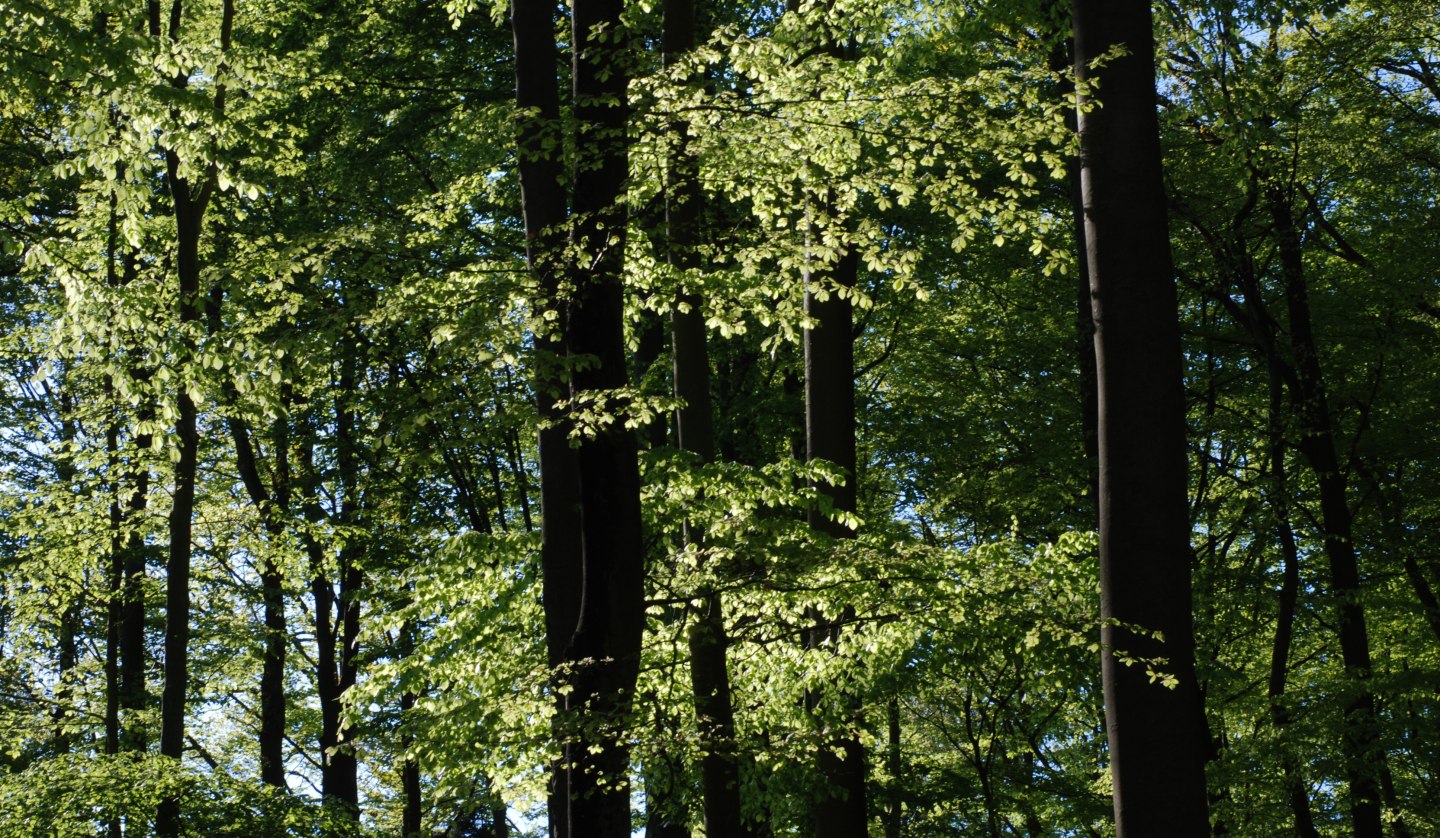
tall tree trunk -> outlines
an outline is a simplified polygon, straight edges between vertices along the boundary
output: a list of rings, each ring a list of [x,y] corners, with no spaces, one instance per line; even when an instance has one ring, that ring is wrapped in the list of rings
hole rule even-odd
[[[854,338],[853,303],[846,292],[855,286],[859,265],[859,255],[852,249],[841,253],[834,264],[817,272],[807,266],[804,277],[806,313],[816,324],[803,332],[805,461],[827,460],[844,471],[844,484],[836,486],[823,484],[813,487],[829,499],[834,511],[856,513],[858,476],[855,433]],[[816,838],[865,838],[869,824],[866,779],[866,756],[862,744],[856,735],[843,733],[819,747],[816,768],[830,798],[815,801],[812,816]],[[837,638],[844,622],[854,616],[848,605],[837,619],[814,614],[819,624],[807,632],[806,645],[813,649]],[[806,512],[810,528],[838,539],[854,539],[854,531],[827,518],[814,506]],[[819,48],[837,59],[853,59],[853,50],[827,30],[819,38]],[[808,710],[815,711],[823,701],[836,701],[847,708],[842,715],[849,715],[850,698],[840,689],[827,696],[815,691],[805,697]],[[833,203],[831,194],[820,199],[828,210]],[[807,244],[819,231],[806,229]],[[826,10],[833,13],[835,4],[827,2]]]
[[[701,790],[706,834],[746,838],[753,833],[744,820],[734,718],[728,669],[728,642],[721,593],[709,584],[697,593],[701,603],[687,637],[690,656],[693,699],[701,740]],[[674,394],[682,403],[675,416],[678,446],[708,464],[716,457],[710,386],[710,368],[705,321],[699,294],[681,290],[672,308],[671,331]],[[666,193],[667,259],[677,271],[696,268],[703,196],[699,184],[695,158],[689,152],[687,140],[689,125],[678,119],[669,127],[677,142],[670,159],[671,189]],[[664,0],[662,40],[663,63],[670,67],[694,48],[697,38],[695,0]],[[703,550],[704,533],[688,525],[684,536],[687,543]]]
[[[903,804],[902,791],[904,787],[904,767],[901,737],[901,717],[899,699],[893,695],[887,703],[887,746],[886,763],[892,786],[890,797],[883,816],[883,830],[884,838],[900,838],[903,818]]]
[[[1071,209],[1072,231],[1076,258],[1076,354],[1079,370],[1081,425],[1081,440],[1087,479],[1087,497],[1084,506],[1094,523],[1098,516],[1099,479],[1098,458],[1098,412],[1094,326],[1085,233],[1085,219],[1081,175],[1081,162],[1078,156],[1067,156],[1065,162],[1065,182]],[[1073,41],[1070,37],[1070,0],[1054,0],[1051,11],[1053,24],[1059,35],[1052,44],[1049,62],[1050,69],[1059,74],[1058,93],[1063,101],[1076,102],[1076,91],[1072,79],[1064,71],[1074,66]],[[1070,133],[1079,133],[1078,108],[1066,110],[1065,121]]]
[[[248,423],[237,412],[225,420],[234,445],[237,469],[243,486],[265,529],[271,549],[260,561],[263,638],[262,670],[259,688],[259,766],[261,783],[287,791],[283,751],[286,722],[286,710],[284,680],[288,633],[285,611],[283,574],[274,554],[279,548],[290,510],[289,419],[283,415],[272,423],[271,434],[272,457],[271,480],[268,487],[261,475],[258,457]],[[224,289],[218,284],[211,289],[207,314],[209,334],[213,337],[223,333]],[[223,387],[225,400],[233,411],[239,398],[231,384]],[[286,414],[291,402],[288,385],[282,385],[281,402]]]
[[[1076,0],[1073,7],[1076,71],[1082,81],[1099,81],[1103,107],[1080,114],[1082,187],[1096,349],[1099,432],[1103,678],[1117,836],[1204,836],[1210,832],[1204,770],[1209,748],[1194,664],[1182,357],[1155,107],[1154,44],[1148,4]],[[1087,62],[1120,46],[1126,53],[1092,74]],[[1174,678],[1173,687],[1154,680],[1146,670],[1159,670]],[[1120,655],[1139,660],[1126,666]]]
[[[842,255],[835,266],[822,274],[806,276],[805,310],[816,326],[804,332],[806,461],[827,460],[844,470],[843,485],[818,484],[815,488],[828,497],[834,510],[853,514],[857,509],[857,472],[853,343],[853,313],[851,300],[835,291],[854,287],[859,257],[853,251]],[[868,830],[865,756],[862,744],[855,735],[843,734],[821,746],[816,766],[832,797],[816,803],[813,816],[817,838],[864,837]],[[855,531],[828,518],[816,507],[806,512],[809,525],[817,531],[839,539],[853,539]],[[837,637],[846,616],[825,621],[807,633],[807,644],[814,649]],[[842,690],[827,696],[815,693],[806,697],[812,711],[823,700],[848,702]],[[816,284],[826,285],[824,292],[816,294]]]
[[[1267,418],[1271,465],[1271,505],[1274,511],[1282,561],[1282,579],[1267,688],[1271,719],[1277,731],[1283,733],[1291,719],[1284,699],[1300,581],[1299,556],[1294,533],[1290,523],[1288,485],[1285,460],[1284,419],[1282,411],[1283,382],[1278,357],[1270,350],[1267,355],[1270,402]],[[1284,741],[1278,745],[1287,802],[1292,810],[1296,835],[1302,838],[1318,838],[1300,764]],[[1273,348],[1273,343],[1266,343],[1266,347]]]
[[[184,752],[186,700],[188,687],[189,595],[194,507],[198,458],[197,408],[188,389],[185,370],[194,360],[198,348],[193,328],[202,318],[200,243],[205,212],[216,185],[217,166],[211,161],[197,184],[182,173],[182,160],[173,146],[165,150],[166,174],[176,227],[176,258],[179,346],[178,368],[182,371],[177,394],[175,434],[178,456],[175,463],[171,511],[168,524],[169,548],[167,563],[164,683],[162,696],[160,754],[180,761]],[[178,797],[164,799],[157,808],[156,833],[163,836],[180,835],[181,829]],[[223,0],[219,36],[222,54],[230,49],[234,12],[233,0]],[[178,44],[183,16],[183,0],[172,0],[168,38]],[[222,77],[217,84],[212,107],[217,118],[224,116],[225,84]],[[160,40],[159,3],[149,4],[151,38]],[[189,77],[182,72],[171,80],[177,90],[187,88]],[[217,75],[225,75],[223,63]]]
[[[343,723],[341,703],[345,693],[355,685],[358,677],[358,651],[363,573],[360,563],[363,546],[353,537],[345,537],[338,553],[337,578],[340,586],[335,600],[338,641],[338,680],[333,698],[337,722],[334,754],[322,779],[324,796],[341,806],[349,818],[359,819],[358,760],[352,733]],[[340,360],[339,390],[335,403],[336,420],[335,435],[339,502],[338,523],[354,532],[361,528],[363,518],[356,431],[357,357],[354,349]],[[358,334],[350,338],[358,341]]]
[[[198,448],[197,409],[183,383],[177,395],[177,418],[174,430],[179,455],[175,464],[172,506],[169,518],[169,548],[167,565],[165,649],[160,754],[180,760],[184,749],[184,726],[188,683],[189,593],[192,535]],[[194,211],[186,181],[172,176],[180,241],[177,263],[180,282],[180,322],[182,330],[200,319],[198,247],[201,221]],[[160,804],[156,827],[158,835],[180,835],[178,798],[169,798]],[[194,338],[184,337],[181,344],[185,364],[190,362],[196,349]],[[171,172],[179,164],[171,152]]]
[[[104,753],[108,755],[118,754],[120,749],[120,640],[123,620],[124,562],[123,552],[126,540],[123,532],[124,510],[121,500],[120,426],[118,417],[108,417],[105,440],[108,480],[110,540],[108,546],[106,632],[104,667],[105,679],[105,734]],[[122,274],[119,268],[119,230],[118,195],[112,191],[109,202],[107,227],[106,262],[107,287],[120,287]],[[113,377],[106,374],[103,387],[106,409],[117,409]],[[97,30],[104,36],[108,22],[108,14],[97,15]],[[120,822],[114,819],[107,827],[107,834],[115,838],[120,835]],[[117,182],[123,181],[124,167],[117,165],[116,174]],[[118,123],[118,113],[111,111],[111,127]]]
[[[274,552],[263,559],[261,571],[263,621],[265,629],[264,652],[260,690],[260,771],[262,783],[288,791],[283,750],[286,726],[285,676],[288,629],[285,611],[284,576]],[[281,417],[274,423],[273,440],[274,473],[271,496],[272,507],[264,514],[272,548],[279,549],[290,507],[289,442],[288,418]]]
[[[582,522],[582,565],[577,569],[584,585],[578,618],[564,654],[573,691],[565,699],[565,712],[578,722],[568,743],[571,835],[617,838],[630,835],[629,756],[625,725],[637,676],[644,619],[642,535],[636,438],[618,421],[584,435],[577,450]],[[571,245],[583,262],[573,267],[574,289],[566,332],[571,353],[588,361],[572,370],[572,397],[581,398],[625,387],[628,382],[625,353],[622,270],[627,216],[623,193],[628,170],[627,91],[630,69],[629,45],[622,20],[623,0],[574,0],[572,7],[573,93],[577,137]]]
[[[409,753],[414,740],[410,727],[413,722],[410,717],[418,696],[412,691],[405,691],[400,698],[400,717],[401,745],[405,752],[401,771],[403,801],[401,838],[422,838],[423,801],[419,765]],[[400,629],[400,654],[403,659],[414,654],[414,626],[407,621]]]
[[[338,740],[342,707],[339,700],[339,676],[336,656],[334,615],[335,595],[327,564],[324,546],[309,530],[323,523],[325,517],[320,502],[320,478],[314,462],[313,439],[299,447],[304,477],[300,484],[304,516],[309,526],[301,535],[308,558],[314,607],[314,626],[316,651],[315,674],[317,698],[320,707],[321,723],[318,743],[321,769],[322,793],[334,785],[331,780],[333,755]]]
[[[567,206],[561,159],[562,138],[557,73],[559,69],[553,5],[522,0],[511,5],[516,74],[518,163],[529,269],[540,287],[535,312],[556,312],[555,323],[537,328],[534,341],[536,399],[542,425],[537,437],[541,477],[540,512],[543,598],[549,666],[558,674],[580,610],[582,553],[578,461],[557,403],[567,395],[565,308],[558,303]],[[550,833],[558,838],[569,838],[569,775],[563,755],[552,769],[549,796]],[[563,719],[556,714],[556,735],[564,740]]]
[[[117,484],[117,495],[124,492],[125,477],[129,476],[134,482],[125,501],[118,524],[116,549],[122,578],[119,611],[120,620],[117,632],[119,743],[122,750],[142,752],[147,748],[147,731],[139,719],[148,702],[145,680],[147,655],[145,585],[147,574],[147,549],[138,533],[126,531],[126,521],[137,521],[144,513],[148,504],[150,472],[140,461],[151,449],[153,439],[150,433],[137,433],[130,447],[136,462]],[[128,254],[123,261],[121,284],[129,284],[137,270],[134,254]],[[143,427],[154,419],[154,405],[148,402],[137,411],[136,424]]]
[[[104,657],[105,694],[104,719],[104,753],[108,756],[118,755],[121,745],[120,709],[121,703],[120,654],[124,609],[124,552],[127,540],[124,534],[124,507],[121,502],[122,482],[119,475],[123,471],[120,459],[120,425],[117,415],[107,418],[105,441],[108,481],[110,538],[108,543],[105,652]],[[108,288],[117,288],[122,284],[119,227],[118,192],[112,191],[109,200],[106,243],[106,279]],[[108,409],[118,409],[113,377],[106,373],[103,386],[104,402]],[[122,822],[117,814],[106,821],[105,834],[109,838],[122,838]],[[110,14],[101,11],[96,17],[96,32],[103,38],[107,32]],[[119,126],[119,111],[113,107],[110,112],[110,124],[113,130]],[[124,181],[125,165],[116,163],[116,184]]]
[[[118,754],[120,750],[120,637],[122,632],[124,581],[124,559],[123,508],[120,502],[121,482],[112,476],[107,487],[111,500],[109,506],[110,539],[107,566],[107,598],[104,672],[105,676],[104,753],[108,755]],[[119,470],[119,425],[111,421],[106,430],[106,452],[108,464],[111,469]],[[108,832],[112,835],[119,835],[119,824],[117,820]],[[108,403],[113,395],[113,388],[107,380],[106,393]]]
[[[121,550],[121,561],[123,574],[119,650],[120,745],[123,750],[142,752],[147,748],[147,732],[140,718],[147,706],[146,669],[146,606],[145,595],[147,547],[135,533],[125,533]],[[134,484],[129,493],[126,514],[131,521],[140,517],[147,509],[150,477],[148,469],[141,465],[133,473]],[[151,448],[151,434],[136,435],[131,449],[140,457]],[[145,408],[137,417],[141,423],[153,418],[153,409]]]
[[[1318,484],[1325,554],[1329,564],[1332,592],[1336,600],[1342,661],[1352,696],[1345,709],[1342,749],[1345,757],[1353,831],[1357,838],[1382,837],[1382,790],[1389,782],[1386,752],[1378,739],[1379,723],[1371,684],[1372,664],[1353,535],[1353,517],[1347,501],[1348,485],[1336,452],[1333,426],[1313,331],[1300,238],[1287,197],[1277,189],[1269,197],[1270,211],[1276,227],[1289,323],[1290,349],[1296,367],[1292,399],[1298,415],[1300,434],[1298,449],[1310,467]],[[1395,835],[1409,834],[1402,822],[1392,822]]]

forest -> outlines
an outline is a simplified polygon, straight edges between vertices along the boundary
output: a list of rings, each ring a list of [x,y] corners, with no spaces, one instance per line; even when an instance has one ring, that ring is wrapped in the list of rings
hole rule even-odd
[[[1440,95],[1440,6],[1418,0],[0,0],[0,836],[311,836],[315,838],[923,838],[927,836],[1335,836],[1411,838],[1440,834]]]

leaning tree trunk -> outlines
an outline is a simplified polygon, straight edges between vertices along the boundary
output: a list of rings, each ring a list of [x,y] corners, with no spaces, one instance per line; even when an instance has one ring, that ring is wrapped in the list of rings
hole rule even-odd
[[[1337,604],[1341,656],[1351,696],[1345,708],[1342,739],[1354,835],[1358,838],[1380,838],[1383,834],[1382,807],[1384,787],[1389,785],[1387,758],[1379,739],[1379,721],[1371,682],[1372,664],[1353,535],[1353,517],[1347,500],[1348,486],[1336,452],[1333,425],[1313,332],[1300,238],[1287,197],[1277,190],[1269,196],[1271,215],[1275,223],[1289,321],[1290,347],[1295,366],[1291,400],[1298,414],[1300,438],[1297,446],[1315,477],[1319,492],[1325,555],[1329,564],[1332,591]],[[1391,824],[1396,836],[1409,834],[1402,821]]]
[[[1267,432],[1271,463],[1271,504],[1275,515],[1282,560],[1282,579],[1267,688],[1271,719],[1277,731],[1282,732],[1289,726],[1291,716],[1284,697],[1288,676],[1289,660],[1300,584],[1299,557],[1295,536],[1290,523],[1281,402],[1282,384],[1273,357],[1269,364],[1270,405],[1267,420]],[[1307,786],[1301,774],[1301,765],[1285,742],[1279,744],[1279,755],[1287,801],[1292,811],[1295,834],[1301,838],[1319,838],[1311,814]]]
[[[286,723],[286,705],[284,681],[288,637],[282,572],[276,558],[290,510],[289,419],[285,414],[272,423],[272,477],[269,487],[262,477],[257,452],[248,423],[238,412],[238,392],[228,383],[223,385],[224,399],[232,414],[226,421],[234,447],[237,471],[248,496],[261,520],[272,550],[260,561],[262,613],[264,632],[262,667],[259,689],[259,770],[262,783],[281,790],[287,790],[283,751]],[[224,330],[224,290],[218,285],[211,289],[207,313],[209,334],[213,339]],[[291,402],[288,385],[282,388],[281,401],[286,415]]]
[[[1076,0],[1073,13],[1076,71],[1082,82],[1099,81],[1103,107],[1081,113],[1079,122],[1087,261],[1090,272],[1098,383],[1103,679],[1116,826],[1118,838],[1158,835],[1203,836],[1209,832],[1205,773],[1207,734],[1194,666],[1182,355],[1155,107],[1154,47],[1151,16],[1147,3]],[[1126,53],[1094,72],[1086,65],[1119,45]],[[1147,671],[1163,672],[1174,681],[1166,685]]]

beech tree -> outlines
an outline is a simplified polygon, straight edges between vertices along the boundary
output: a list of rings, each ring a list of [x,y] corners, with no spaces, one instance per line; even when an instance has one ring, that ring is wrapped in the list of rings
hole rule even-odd
[[[1195,672],[1185,443],[1185,403],[1177,301],[1171,258],[1155,108],[1152,19],[1148,7],[1135,3],[1120,5],[1076,0],[1073,17],[1077,78],[1102,90],[1102,107],[1080,111],[1079,130],[1085,244],[1095,330],[1098,396],[1100,577],[1104,687],[1117,835],[1175,834],[1202,835],[1209,832],[1205,778],[1207,733]]]
[[[22,835],[244,834],[249,835],[677,835],[1428,834],[1437,830],[1437,564],[1424,536],[1440,519],[1436,461],[1437,243],[1427,233],[1440,173],[1436,17],[1420,2],[1173,3],[1134,5],[1036,3],[662,3],[125,2],[0,0],[0,438],[0,833]]]

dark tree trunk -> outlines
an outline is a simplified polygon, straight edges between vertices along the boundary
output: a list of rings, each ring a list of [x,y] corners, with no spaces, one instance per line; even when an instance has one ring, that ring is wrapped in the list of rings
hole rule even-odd
[[[1289,322],[1290,347],[1295,366],[1292,400],[1298,415],[1300,434],[1298,449],[1310,467],[1318,484],[1325,553],[1329,564],[1332,592],[1336,600],[1342,661],[1352,696],[1345,709],[1342,746],[1345,759],[1353,830],[1357,838],[1382,837],[1382,789],[1389,781],[1386,754],[1378,738],[1379,724],[1371,682],[1372,666],[1357,558],[1354,547],[1352,514],[1347,501],[1348,487],[1336,453],[1333,426],[1313,332],[1300,238],[1287,198],[1277,191],[1270,196],[1270,211],[1276,226]],[[1397,835],[1408,834],[1402,822],[1396,821],[1392,827]]]
[[[110,529],[106,575],[106,627],[104,661],[105,693],[104,718],[104,753],[111,756],[119,754],[121,745],[120,709],[121,703],[120,652],[124,610],[124,552],[127,540],[123,532],[124,508],[121,502],[122,482],[118,475],[123,471],[120,459],[120,426],[118,416],[108,418],[106,430],[106,460],[109,477],[107,488],[110,499],[108,510]],[[106,285],[115,288],[122,286],[124,274],[120,268],[118,194],[112,191],[109,201],[106,248]],[[107,374],[104,379],[103,391],[107,409],[117,409],[113,377]],[[112,816],[105,825],[106,838],[122,838],[122,823],[118,816]],[[101,12],[96,18],[96,32],[104,38],[108,28],[110,14]],[[116,163],[116,183],[124,182],[126,168],[124,163]],[[111,108],[110,119],[112,130],[119,125],[119,110]]]
[[[404,807],[402,817],[402,838],[422,838],[422,799],[421,778],[418,764],[412,759],[406,759],[402,768],[402,781],[404,797]],[[402,698],[407,699],[409,706],[413,706],[414,696],[407,692]],[[402,709],[407,709],[406,702],[402,701]]]
[[[1298,551],[1294,533],[1290,523],[1288,485],[1285,460],[1284,419],[1282,411],[1283,382],[1278,357],[1270,350],[1267,355],[1270,402],[1267,420],[1271,465],[1271,505],[1274,511],[1282,560],[1282,578],[1267,690],[1271,719],[1277,730],[1282,731],[1290,724],[1290,714],[1284,699],[1300,583]],[[1319,838],[1311,813],[1307,789],[1300,771],[1300,763],[1283,741],[1279,753],[1287,802],[1292,810],[1296,835],[1302,838]],[[1273,343],[1266,343],[1267,347],[1273,349]]]
[[[1077,259],[1076,294],[1076,352],[1080,375],[1081,442],[1085,460],[1088,495],[1083,505],[1090,514],[1092,522],[1096,520],[1099,493],[1098,444],[1098,413],[1094,327],[1085,234],[1085,220],[1080,161],[1077,156],[1067,156],[1065,164],[1065,181],[1071,209],[1072,231]],[[1068,37],[1070,18],[1069,0],[1055,0],[1052,7],[1053,24],[1059,36],[1052,45],[1049,60],[1050,68],[1058,74],[1074,66],[1073,40]],[[1076,91],[1070,76],[1062,74],[1058,87],[1059,96],[1066,101],[1075,102]],[[1078,133],[1078,109],[1066,110],[1065,121],[1070,132]]]
[[[702,745],[701,774],[702,802],[706,834],[745,837],[752,833],[744,821],[734,719],[728,671],[728,645],[722,599],[719,591],[708,585],[698,593],[701,603],[688,634],[693,698]],[[710,365],[702,301],[697,293],[681,291],[672,310],[671,325],[674,395],[683,402],[675,417],[678,446],[708,464],[716,456],[710,386]],[[677,145],[671,156],[671,190],[666,196],[667,256],[671,266],[681,271],[696,268],[695,248],[699,245],[702,197],[695,162],[686,142],[689,125],[679,120],[670,126]],[[669,67],[695,47],[697,36],[695,0],[666,0],[663,6],[663,62]],[[685,535],[688,544],[702,545],[705,534],[688,526]]]
[[[74,591],[55,591],[65,604],[60,613],[57,635],[57,678],[55,688],[55,706],[51,714],[55,724],[52,739],[52,746],[58,754],[70,753],[72,743],[67,728],[68,706],[73,698],[73,672],[79,659],[79,633],[81,629],[81,609],[86,588],[83,578]],[[60,452],[56,465],[56,482],[67,491],[71,489],[77,473],[71,455],[78,428],[74,416],[74,402],[63,390],[58,397],[57,409],[60,416]]]
[[[119,670],[120,740],[122,749],[132,751],[146,751],[148,737],[139,717],[147,709],[145,621],[146,547],[137,535],[124,535],[121,557],[123,575],[121,613],[119,632]],[[133,520],[143,514],[148,504],[149,471],[141,465],[134,473],[134,485],[130,492],[127,514]],[[138,454],[151,448],[151,435],[143,434],[136,437],[132,449]],[[147,409],[141,412],[139,419],[143,422],[153,418],[153,412]]]
[[[1082,186],[1097,365],[1099,433],[1103,678],[1117,836],[1204,836],[1210,832],[1204,767],[1210,750],[1194,665],[1182,356],[1155,108],[1154,44],[1148,4],[1076,0],[1073,9],[1076,68],[1081,80],[1099,80],[1103,107],[1080,115]],[[1093,74],[1086,64],[1118,45],[1127,53]],[[1149,668],[1175,677],[1173,689],[1151,679]],[[1123,664],[1119,655],[1164,663]]]
[[[557,673],[575,629],[580,607],[582,553],[578,461],[556,403],[567,395],[565,311],[558,300],[567,205],[560,151],[562,142],[557,75],[559,69],[553,5],[535,2],[514,2],[511,11],[516,67],[518,163],[529,269],[540,287],[534,306],[537,312],[555,311],[557,318],[549,329],[538,328],[535,337],[535,389],[538,411],[545,422],[538,434],[542,547],[542,582],[549,666]],[[551,834],[557,838],[570,836],[568,774],[562,757],[552,770],[548,807]],[[563,719],[556,715],[556,735],[564,740]]]
[[[629,758],[624,727],[638,671],[643,624],[643,563],[636,438],[617,421],[582,438],[577,452],[582,516],[583,564],[577,569],[584,585],[576,627],[564,652],[574,690],[566,699],[566,715],[583,720],[568,743],[571,835],[617,838],[630,835]],[[566,330],[570,352],[587,360],[572,371],[572,395],[579,397],[625,387],[628,382],[625,353],[622,271],[627,219],[623,201],[628,158],[626,90],[630,71],[629,45],[621,19],[623,0],[575,0],[572,6],[573,94],[577,136],[571,245],[584,263],[573,267],[574,291]]]
[[[402,814],[402,838],[422,838],[423,801],[419,765],[407,753],[402,766],[402,789],[404,802]],[[410,730],[411,721],[410,716],[416,703],[416,694],[407,690],[401,695],[400,704],[401,746],[407,751],[412,746],[414,738]],[[414,628],[408,621],[400,630],[400,653],[402,657],[410,657],[414,652]]]
[[[338,679],[334,696],[336,718],[339,723],[342,697],[357,681],[363,571],[360,565],[362,546],[355,538],[346,538],[338,553],[337,575],[340,585],[334,601],[338,634]],[[336,400],[336,461],[340,501],[338,518],[341,525],[358,531],[362,528],[362,504],[359,485],[360,473],[357,448],[355,402],[357,391],[357,367],[359,360],[353,350],[341,359],[339,390]],[[335,752],[322,779],[324,796],[338,804],[352,818],[359,819],[358,778],[358,759],[352,733],[341,723],[336,724]]]
[[[180,760],[184,750],[184,728],[188,682],[189,590],[193,519],[198,448],[197,409],[183,385],[177,395],[177,420],[174,429],[179,455],[176,461],[172,507],[169,518],[169,546],[166,581],[166,624],[160,748],[161,755]],[[198,246],[201,219],[195,214],[187,182],[172,175],[179,233],[178,267],[180,298],[180,322],[183,329],[200,319]],[[160,804],[156,827],[158,835],[179,835],[180,829],[178,800],[171,797]],[[188,360],[196,348],[193,338],[182,338],[182,348]],[[172,174],[178,163],[170,154]]]
[[[301,539],[307,555],[314,606],[313,622],[315,634],[316,657],[315,666],[316,696],[320,708],[321,724],[318,744],[323,797],[328,798],[335,787],[333,754],[339,741],[342,706],[340,702],[340,678],[336,652],[335,589],[331,579],[324,546],[310,530],[325,522],[325,513],[320,501],[321,477],[316,466],[314,454],[314,437],[297,446],[301,476],[298,486],[301,494],[301,511],[309,527],[301,531]]]
[[[1398,487],[1382,485],[1378,477],[1362,466],[1359,472],[1366,482],[1368,493],[1374,498],[1376,510],[1380,515],[1382,527],[1392,550],[1401,553],[1405,574],[1431,632],[1435,639],[1440,643],[1440,602],[1428,577],[1416,557],[1407,528],[1403,522],[1403,497]]]
[[[104,753],[108,755],[118,754],[120,749],[120,642],[123,620],[124,566],[125,537],[122,530],[124,522],[124,508],[121,502],[122,483],[118,476],[122,469],[120,461],[120,427],[118,418],[111,417],[106,428],[106,463],[111,475],[107,487],[110,500],[108,511],[111,537],[108,546],[106,632],[104,667],[105,681],[105,732]],[[110,198],[107,228],[107,285],[112,288],[121,286],[122,273],[119,268],[118,197],[113,192]],[[107,407],[115,408],[115,391],[113,377],[105,375],[104,394]],[[100,14],[97,20],[97,28],[103,36],[108,23],[108,15]],[[112,836],[120,835],[120,822],[116,820],[107,825],[107,833]],[[117,165],[117,182],[123,180],[125,168]],[[116,124],[118,114],[112,112],[111,125]]]
[[[122,532],[123,520],[123,508],[120,502],[121,483],[113,477],[108,487],[111,500],[109,505],[110,537],[107,567],[107,599],[104,673],[105,677],[105,732],[104,753],[108,755],[118,754],[120,749],[120,640],[123,622],[124,566],[125,537]],[[106,429],[106,447],[107,459],[111,468],[119,469],[119,425],[111,423]],[[107,397],[114,392],[107,380]],[[110,832],[118,834],[118,823]]]
[[[117,531],[117,559],[122,576],[117,634],[118,663],[119,746],[123,750],[144,752],[147,747],[146,729],[139,719],[148,701],[145,680],[146,658],[146,626],[145,583],[147,575],[146,548],[138,533]],[[134,482],[116,525],[122,531],[126,517],[132,521],[139,519],[147,508],[150,477],[149,470],[137,461],[152,449],[152,434],[144,433],[135,435],[131,449],[137,462],[131,475]],[[134,256],[126,256],[121,283],[129,284],[136,272]],[[137,412],[137,425],[144,425],[154,419],[154,406],[145,406]],[[122,475],[116,497],[124,491],[124,475]]]
[[[806,312],[817,324],[804,332],[806,460],[826,459],[843,470],[845,483],[835,486],[824,484],[815,487],[829,499],[835,510],[848,513],[856,512],[857,462],[855,436],[855,403],[853,345],[853,312],[850,300],[835,291],[854,287],[859,257],[847,252],[829,271],[807,277]],[[816,802],[813,817],[817,838],[864,837],[868,832],[865,756],[861,742],[854,736],[844,735],[820,748],[816,766],[831,798]],[[836,538],[854,538],[853,530],[827,517],[814,507],[806,515],[811,528]],[[825,620],[808,632],[807,644],[813,648],[838,635],[844,616],[837,620]],[[812,709],[824,700],[847,702],[842,690],[828,696],[813,694],[806,698]],[[814,291],[815,284],[824,284],[825,299]]]
[[[185,740],[184,730],[188,684],[189,594],[193,520],[198,458],[197,409],[183,378],[176,394],[177,416],[174,433],[178,450],[168,530],[169,548],[167,565],[164,682],[162,695],[160,753],[179,761],[183,755]],[[205,212],[216,185],[216,168],[212,162],[198,184],[181,175],[181,158],[172,147],[165,150],[166,174],[176,226],[176,267],[181,369],[193,362],[198,346],[191,326],[202,320],[201,268],[199,248]],[[162,800],[157,809],[156,833],[165,837],[181,833],[179,801],[173,797]],[[222,53],[229,51],[234,17],[233,0],[223,0],[219,39]],[[178,43],[183,16],[182,0],[172,0],[168,37]],[[159,5],[151,2],[149,24],[151,37],[160,39]],[[224,115],[225,91],[223,81],[216,89],[212,107],[217,118]],[[188,86],[188,76],[181,74],[172,79],[172,85],[179,90]]]
[[[267,556],[262,563],[261,573],[263,620],[265,628],[264,655],[260,688],[260,771],[262,783],[288,791],[283,749],[286,727],[285,671],[288,637],[282,572],[274,556]],[[266,526],[274,546],[278,549],[289,507],[288,420],[282,418],[276,422],[274,445],[275,471],[272,496],[273,507],[266,515]]]
[[[262,610],[262,621],[264,628],[262,668],[259,690],[260,726],[258,737],[260,778],[263,784],[288,791],[283,754],[286,720],[284,677],[288,637],[282,572],[273,554],[263,556],[260,563]],[[247,421],[233,414],[226,422],[235,448],[237,470],[247,494],[262,522],[272,548],[279,550],[290,508],[289,419],[283,417],[273,422],[271,483],[267,487],[261,475],[257,453]],[[224,329],[223,314],[224,290],[218,285],[211,289],[208,313],[209,335],[220,335]],[[225,386],[225,398],[233,409],[238,395],[230,386]],[[290,401],[287,388],[282,388],[282,401],[287,411]]]
[[[890,797],[884,813],[883,822],[883,830],[884,838],[900,838],[903,813],[902,791],[904,787],[904,767],[901,740],[901,719],[899,699],[893,696],[887,703],[887,768],[892,785]]]
[[[507,435],[505,440],[507,459],[513,485],[517,494],[525,532],[532,532],[534,528],[529,497],[529,477],[524,467],[519,449],[518,433],[511,431]]]
[[[853,303],[839,292],[854,288],[859,268],[859,255],[852,250],[841,254],[833,264],[817,272],[807,266],[805,276],[805,311],[817,324],[804,332],[804,384],[805,460],[824,459],[844,470],[844,484],[836,486],[825,484],[815,486],[837,512],[856,513],[858,476],[855,433],[854,340]],[[869,818],[866,783],[866,755],[857,736],[843,734],[819,747],[816,768],[829,799],[815,800],[811,814],[817,838],[863,838],[868,834]],[[811,614],[819,623],[806,633],[806,645],[812,649],[837,638],[845,621],[854,617],[848,605],[838,617]],[[806,512],[810,528],[836,538],[849,539],[856,535],[849,527],[834,522],[813,507]],[[819,34],[817,47],[838,60],[853,59],[855,50],[827,30]],[[846,708],[843,715],[852,715],[851,698],[838,688],[827,695],[815,691],[806,697],[807,708],[813,711],[826,701],[837,702]],[[829,194],[818,199],[827,210],[833,202]],[[819,230],[806,229],[807,238],[819,235]],[[834,4],[826,2],[826,11],[835,12]],[[798,4],[791,2],[790,9],[798,11]]]

